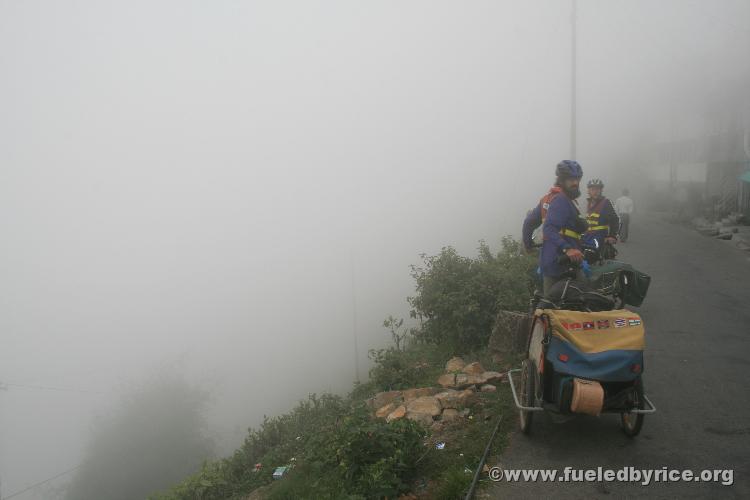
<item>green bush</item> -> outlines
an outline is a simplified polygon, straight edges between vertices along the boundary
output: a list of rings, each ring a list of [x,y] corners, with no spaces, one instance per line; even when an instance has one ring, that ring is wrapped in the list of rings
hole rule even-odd
[[[272,490],[270,498],[300,498],[297,493],[304,493],[301,498],[374,498],[394,497],[409,490],[408,481],[414,471],[416,461],[423,449],[424,429],[415,422],[404,419],[387,424],[384,420],[374,418],[366,407],[361,405],[352,408],[340,418],[319,430],[307,443],[298,468],[293,470],[285,482]]]
[[[408,299],[412,309],[412,317],[417,318],[422,322],[422,328],[416,334],[418,339],[426,342],[447,345],[459,353],[486,345],[497,313],[500,309],[525,311],[534,286],[534,271],[537,260],[522,253],[520,243],[509,237],[504,237],[501,252],[493,254],[484,242],[480,242],[477,259],[462,257],[451,247],[446,247],[436,256],[423,256],[423,267],[412,266],[412,275],[416,281],[416,295]]]
[[[370,350],[369,357],[373,360],[374,364],[369,373],[370,379],[379,390],[397,390],[406,389],[418,385],[420,381],[424,379],[425,366],[415,360],[411,353],[398,350],[391,348],[386,349]]]
[[[408,490],[408,480],[413,472],[418,453],[423,449],[422,442],[425,432],[417,423],[407,420],[387,424],[381,419],[375,419],[364,405],[354,404],[349,400],[330,395],[317,396],[312,395],[289,413],[273,419],[266,419],[259,429],[250,431],[244,445],[230,458],[205,464],[201,470],[167,492],[152,497],[164,500],[200,500],[238,498],[259,487],[271,483],[273,470],[276,466],[295,465],[282,481],[277,481],[269,493],[272,498],[374,498],[391,497]],[[255,463],[263,463],[261,472],[253,472]]]
[[[445,360],[452,356],[452,351],[446,346],[430,344],[416,344],[403,351],[392,348],[370,350],[369,356],[373,361],[373,365],[369,372],[370,384],[373,389],[382,391],[393,390],[399,390],[416,387],[431,386],[443,371]]]

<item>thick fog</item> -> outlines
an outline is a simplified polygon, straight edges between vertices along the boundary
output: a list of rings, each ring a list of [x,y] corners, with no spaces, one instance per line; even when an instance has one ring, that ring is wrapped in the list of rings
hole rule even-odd
[[[367,377],[367,349],[386,345],[385,316],[409,317],[405,298],[414,290],[408,266],[448,244],[471,256],[481,238],[495,248],[505,233],[518,237],[523,216],[552,183],[555,163],[570,156],[571,62],[571,2],[323,1],[319,2],[45,1],[0,0],[0,384],[0,495],[9,495],[78,465],[96,416],[107,414],[123,389],[167,367],[212,391],[209,429],[221,456],[240,446],[247,427],[287,409],[310,392],[347,392],[355,378],[353,331],[358,337],[359,377]],[[750,4],[746,1],[577,1],[577,156],[587,177],[602,177],[612,190],[630,186],[636,200],[651,175],[638,152],[658,141],[706,129],[705,114],[726,106],[747,106],[750,77]],[[65,476],[15,498],[49,498],[65,480]]]

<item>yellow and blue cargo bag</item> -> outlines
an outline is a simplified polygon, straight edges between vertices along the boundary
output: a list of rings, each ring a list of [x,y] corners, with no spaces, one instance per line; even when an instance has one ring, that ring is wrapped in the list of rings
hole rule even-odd
[[[537,315],[547,315],[551,332],[546,354],[547,361],[551,363],[556,373],[605,382],[631,381],[637,378],[643,371],[643,352],[645,345],[645,330],[641,317],[636,313],[625,309],[599,312],[587,312],[545,309],[537,311]]]

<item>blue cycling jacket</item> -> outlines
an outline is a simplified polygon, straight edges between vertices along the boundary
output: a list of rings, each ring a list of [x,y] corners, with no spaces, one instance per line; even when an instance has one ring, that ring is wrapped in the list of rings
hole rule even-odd
[[[567,270],[566,266],[557,263],[557,259],[569,248],[575,248],[580,250],[582,233],[587,229],[586,221],[581,216],[577,206],[565,193],[560,193],[551,200],[543,226],[543,242],[540,257],[540,264],[543,276],[556,277],[561,275]]]

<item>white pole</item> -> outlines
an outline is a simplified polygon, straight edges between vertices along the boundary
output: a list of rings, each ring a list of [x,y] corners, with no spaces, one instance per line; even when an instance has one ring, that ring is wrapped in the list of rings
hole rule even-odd
[[[577,47],[577,25],[576,20],[577,12],[577,0],[572,0],[571,23],[572,21],[571,40],[571,104],[570,147],[571,155],[570,159],[576,160],[577,150],[577,138],[576,134],[577,120],[577,83],[576,79],[577,65],[576,57]]]

